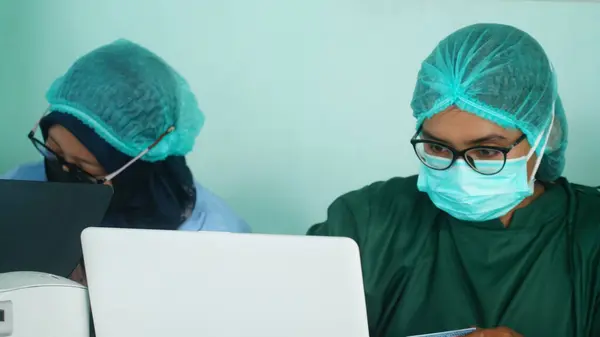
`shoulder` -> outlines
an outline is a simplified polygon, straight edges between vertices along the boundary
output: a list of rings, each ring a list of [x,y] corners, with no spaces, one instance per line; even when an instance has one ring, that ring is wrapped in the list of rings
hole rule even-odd
[[[31,163],[20,165],[5,173],[0,175],[0,179],[13,180],[43,181],[47,180],[43,161]]]
[[[571,207],[571,217],[575,219],[576,228],[583,230],[596,230],[600,231],[600,189],[593,187],[570,183],[569,186],[572,200],[570,201]]]
[[[414,206],[418,203],[430,203],[428,197],[417,189],[417,176],[411,176],[407,177],[395,177],[385,181],[379,181],[343,195],[331,205],[335,207],[336,202],[346,204],[348,209],[356,218],[360,220],[362,228],[368,225],[366,220],[386,218],[392,213],[402,213],[406,217],[415,210]],[[368,227],[381,225],[385,222],[377,221],[369,221]]]
[[[351,237],[359,243],[368,237],[372,239],[387,237],[393,233],[413,231],[412,226],[417,226],[426,217],[434,217],[438,212],[425,193],[419,192],[416,185],[417,175],[408,177],[398,177],[383,181],[376,182],[357,190],[345,194],[336,199],[329,207],[326,221],[312,227],[307,234]]]
[[[579,271],[575,277],[577,276],[576,285],[590,287],[582,290],[586,292],[589,291],[594,294],[589,296],[596,296],[600,295],[600,269],[598,262],[600,259],[600,192],[597,187],[592,187],[575,184],[569,184],[570,194],[569,206],[567,213],[567,225],[570,225],[572,234],[571,245],[572,263],[575,269]]]
[[[353,191],[347,193],[339,197],[336,201],[341,201],[346,203],[352,207],[369,205],[371,209],[386,209],[390,207],[395,208],[401,207],[414,202],[422,193],[418,191],[416,184],[417,180],[417,176],[410,176],[408,177],[395,177],[385,181],[379,181]]]
[[[250,226],[230,208],[224,200],[197,182],[195,183],[196,191],[196,204],[192,214],[188,220],[180,227],[180,230],[185,230],[218,231],[240,233],[247,233],[251,232]]]
[[[567,213],[568,221],[572,224],[574,232],[577,234],[576,239],[587,246],[593,247],[597,253],[600,248],[600,191],[598,188],[575,184],[569,184],[571,199],[568,215]]]

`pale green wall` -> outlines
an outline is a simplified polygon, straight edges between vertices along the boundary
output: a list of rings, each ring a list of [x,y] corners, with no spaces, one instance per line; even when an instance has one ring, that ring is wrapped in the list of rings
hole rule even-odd
[[[0,56],[0,98],[3,121],[0,131],[0,172],[23,161],[38,158],[24,136],[45,108],[43,94],[51,80],[65,70],[76,57],[99,45],[123,37],[139,42],[159,53],[188,78],[207,117],[207,124],[190,159],[194,172],[203,183],[222,196],[260,232],[302,233],[309,224],[324,218],[327,205],[339,194],[379,179],[416,173],[417,163],[408,142],[414,126],[409,104],[419,63],[443,36],[464,25],[485,21],[514,24],[532,33],[546,48],[557,68],[560,88],[568,113],[571,133],[567,175],[578,182],[600,184],[596,173],[600,166],[597,98],[600,94],[600,5],[542,2],[448,1],[346,0],[257,0],[181,1],[115,0],[93,1],[67,0],[0,0]]]
[[[31,64],[35,57],[34,53],[36,49],[30,47],[36,42],[27,40],[31,33],[32,29],[28,20],[23,20],[29,15],[22,1],[0,0],[0,113],[2,117],[0,124],[0,173],[16,164],[35,157],[35,151],[27,144],[25,135],[35,122],[34,114],[31,109],[40,109],[40,105],[43,101],[32,104],[31,98],[38,99],[35,92],[31,91],[32,86],[36,85],[41,88],[45,84],[39,83],[40,79],[35,76],[31,68]]]

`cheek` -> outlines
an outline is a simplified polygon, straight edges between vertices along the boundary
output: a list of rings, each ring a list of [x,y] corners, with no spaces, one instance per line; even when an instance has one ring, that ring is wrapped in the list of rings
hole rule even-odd
[[[537,156],[535,153],[530,159],[527,164],[527,172],[529,179],[533,178],[532,175],[535,165],[537,161]]]
[[[528,146],[518,146],[514,148],[507,154],[507,159],[513,159],[520,158],[524,157],[528,155],[530,151],[530,147]],[[530,160],[528,161],[531,161],[531,157]]]
[[[51,150],[58,154],[59,150],[58,146],[56,146],[56,144],[50,141],[46,141],[45,145]]]

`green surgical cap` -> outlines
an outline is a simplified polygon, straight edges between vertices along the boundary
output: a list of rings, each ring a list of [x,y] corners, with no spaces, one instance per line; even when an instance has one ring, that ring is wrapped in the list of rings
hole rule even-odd
[[[544,181],[552,181],[560,177],[564,168],[567,142],[567,122],[562,103],[557,92],[556,77],[551,64],[544,50],[536,40],[525,32],[511,26],[496,24],[476,24],[459,30],[444,39],[424,61],[420,69],[411,105],[419,128],[426,119],[453,106],[491,121],[503,127],[522,130],[531,145],[540,137],[544,141],[549,132],[548,143],[544,151],[537,178]],[[542,147],[538,146],[536,152],[539,157]],[[547,130],[550,126],[554,114],[554,120],[551,130]]]
[[[111,44],[98,48],[80,58],[68,69],[67,73],[55,81],[45,95],[50,106],[49,110],[73,115],[92,129],[112,146],[121,152],[132,157],[138,156],[165,133],[169,128],[174,127],[174,131],[167,135],[151,150],[141,158],[147,161],[158,161],[173,155],[185,155],[191,151],[204,122],[204,116],[198,107],[196,99],[185,80],[160,58],[145,48],[126,40],[119,40]]]

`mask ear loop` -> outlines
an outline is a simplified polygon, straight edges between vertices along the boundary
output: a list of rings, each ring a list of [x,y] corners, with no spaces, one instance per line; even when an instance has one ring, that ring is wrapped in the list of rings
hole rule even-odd
[[[548,126],[547,132],[544,138],[544,142],[540,152],[537,158],[536,163],[532,171],[532,176],[529,183],[533,183],[535,181],[535,177],[539,168],[541,164],[541,161],[544,155],[545,150],[547,147],[550,135],[552,131],[554,121],[555,113],[554,114],[555,103],[553,103],[552,108],[552,113],[549,128]],[[536,149],[541,138],[540,136],[536,142],[536,145],[532,149],[532,153],[527,157],[531,157],[535,151],[535,147]]]
[[[532,172],[532,177],[531,182],[535,181],[535,175],[536,175],[540,165],[541,165],[541,161],[545,153],[548,143],[549,137],[552,131],[555,115],[555,111],[556,97],[554,97],[552,104],[551,113],[551,117],[550,124],[547,130],[547,133],[545,137],[544,144],[537,159],[536,163]],[[553,64],[548,60],[550,70],[553,79],[552,84],[552,89],[555,94],[557,90],[556,87],[556,73]],[[532,149],[534,153],[538,145],[537,143]],[[529,157],[534,154],[530,152]]]

